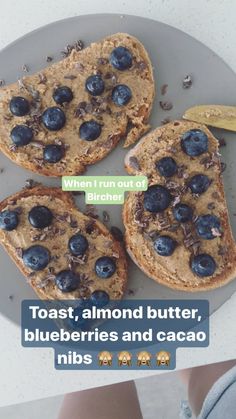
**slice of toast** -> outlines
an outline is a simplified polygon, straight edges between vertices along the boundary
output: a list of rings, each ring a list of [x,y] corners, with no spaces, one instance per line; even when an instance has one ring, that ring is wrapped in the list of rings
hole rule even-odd
[[[205,126],[190,122],[180,121],[175,121],[153,131],[142,139],[126,156],[125,165],[128,173],[135,175],[147,175],[150,185],[162,185],[170,196],[170,202],[166,201],[166,208],[162,211],[156,207],[159,212],[150,212],[150,206],[144,203],[144,198],[149,194],[136,192],[129,193],[123,208],[123,218],[126,230],[126,243],[128,252],[136,264],[150,277],[156,281],[171,288],[186,291],[204,291],[219,287],[224,285],[236,277],[236,248],[230,227],[221,174],[221,165],[218,150],[218,142]],[[181,140],[184,134],[190,130],[199,130],[206,134],[208,141],[205,151],[197,156],[189,156],[184,150]],[[171,157],[177,165],[176,172],[169,177],[164,177],[157,167],[157,163],[164,157]],[[193,184],[192,177],[199,174],[204,174],[209,181],[201,194],[193,193],[189,186]],[[176,219],[176,212],[180,203],[187,204],[192,212],[187,222],[184,218]],[[172,239],[169,249],[170,256],[160,255],[160,241],[159,236],[167,236]],[[208,223],[209,217],[204,218],[205,225],[202,226],[204,214],[216,217],[220,224],[215,227]],[[200,263],[198,256],[208,254],[211,258],[209,270],[205,270],[202,256]],[[199,262],[203,271],[199,272]],[[198,270],[196,274],[196,263],[198,263]],[[174,251],[170,249],[173,243]]]
[[[0,203],[0,227],[2,227],[1,213],[6,210],[12,211],[17,214],[18,224],[13,230],[0,229],[0,242],[21,271],[26,277],[32,287],[40,298],[47,300],[89,298],[94,291],[105,291],[109,298],[116,300],[121,299],[126,288],[127,276],[127,265],[125,253],[120,243],[116,241],[104,225],[99,221],[85,215],[76,208],[71,194],[63,192],[59,189],[37,186],[30,189],[25,189],[11,196]],[[43,269],[37,271],[25,264],[26,249],[36,245],[43,246],[49,253],[49,261]],[[50,224],[43,228],[34,227],[29,220],[29,212],[38,205],[43,206],[51,211],[52,217]],[[73,281],[73,290],[64,292],[57,284],[57,274],[67,269],[76,275],[76,287]],[[103,256],[109,257],[113,262],[114,271],[105,278],[98,276],[95,270],[96,261]],[[82,254],[78,255],[70,251],[68,246],[70,238],[77,234],[83,235],[87,241],[88,247]],[[43,223],[45,224],[45,217]]]
[[[121,139],[125,137],[125,147],[136,142],[149,128],[148,121],[152,106],[155,91],[152,67],[149,57],[144,47],[136,38],[124,33],[117,33],[91,45],[82,51],[73,50],[69,56],[61,61],[53,64],[38,73],[25,77],[17,83],[9,85],[0,90],[0,150],[14,162],[34,172],[48,176],[77,175],[82,173],[86,170],[86,166],[93,164],[102,159],[114,148]],[[121,46],[127,49],[132,57],[128,67],[124,70],[117,69],[110,61],[111,54],[116,48]],[[131,99],[120,107],[112,98],[114,89],[119,85],[126,85],[131,92]],[[11,99],[19,96],[27,100],[20,112],[27,113],[22,116],[16,116],[12,112]],[[46,121],[44,112],[53,106],[59,108],[56,115],[48,119],[60,118],[55,127],[52,121]],[[21,134],[24,138],[19,143],[19,135],[15,134],[16,139],[12,140],[12,130],[18,125],[25,125],[31,129]],[[81,135],[80,127],[87,121],[96,121],[96,134],[93,127],[89,136],[85,128]],[[90,83],[89,91],[86,87],[86,80],[93,75],[100,76],[100,84],[94,90],[94,82]],[[44,154],[47,145],[59,145],[59,150],[50,151],[50,156]],[[57,89],[65,86],[71,90],[67,96],[64,92],[58,99]],[[118,100],[122,99],[123,92],[118,96]],[[13,112],[19,113],[19,109],[14,110],[13,104]]]

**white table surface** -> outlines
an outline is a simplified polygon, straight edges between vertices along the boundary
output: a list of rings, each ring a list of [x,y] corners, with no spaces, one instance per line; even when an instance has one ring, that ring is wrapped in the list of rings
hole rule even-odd
[[[0,0],[0,49],[24,34],[53,21],[72,16],[93,13],[125,13],[148,17],[167,23],[185,31],[204,43],[216,52],[236,71],[236,55],[235,50],[236,28],[235,22],[236,10],[236,4],[235,0],[118,0],[21,0],[17,2],[13,0]],[[88,372],[66,371],[56,371],[53,367],[53,359],[54,355],[52,349],[25,349],[21,347],[20,338],[20,329],[5,318],[0,315],[0,406],[14,404],[31,400],[121,381],[156,374],[157,372],[124,371],[103,373],[99,371]],[[202,349],[182,349],[178,351],[176,368],[180,369],[235,358],[236,340],[235,326],[236,310],[236,294],[220,308],[211,318],[210,347]]]

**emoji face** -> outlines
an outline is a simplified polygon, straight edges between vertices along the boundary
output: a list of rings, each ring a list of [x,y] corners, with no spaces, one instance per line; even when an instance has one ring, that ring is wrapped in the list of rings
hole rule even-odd
[[[99,353],[98,358],[99,366],[111,366],[112,364],[112,359],[113,357],[111,353],[107,351],[104,351]]]
[[[143,351],[137,354],[137,365],[140,366],[150,366],[151,362],[151,354],[149,352]]]
[[[170,353],[165,351],[159,351],[161,352],[157,353],[157,365],[160,366],[169,366],[170,364]]]
[[[123,351],[118,354],[118,365],[121,366],[131,366],[131,362],[132,356],[129,352],[125,351]]]

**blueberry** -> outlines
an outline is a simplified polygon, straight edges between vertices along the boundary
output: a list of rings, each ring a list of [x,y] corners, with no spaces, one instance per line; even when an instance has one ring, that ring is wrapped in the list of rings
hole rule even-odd
[[[176,221],[183,223],[187,222],[192,220],[193,214],[193,209],[189,206],[185,204],[181,203],[180,203],[176,205],[175,206],[173,209],[173,214]]]
[[[73,319],[69,319],[69,324],[73,329],[82,328],[88,324],[88,319],[84,319],[82,315],[83,315],[83,310],[86,309],[90,309],[92,306],[90,300],[81,298],[75,303],[77,304],[73,312],[74,317]],[[76,316],[78,316],[78,319],[75,319]]]
[[[31,225],[35,228],[42,229],[47,227],[52,223],[53,215],[51,211],[47,207],[38,205],[38,206],[33,207],[30,211],[28,215],[28,219]]]
[[[157,253],[161,256],[168,256],[172,255],[176,247],[177,243],[175,240],[168,236],[159,236],[154,242],[154,248]]]
[[[90,309],[92,305],[90,300],[88,299],[82,298],[78,298],[80,299],[76,300],[76,307],[74,309],[74,314],[76,310],[81,310],[81,311],[85,309]]]
[[[63,292],[70,292],[74,291],[79,287],[80,279],[79,275],[78,275],[70,270],[63,270],[56,275],[55,282],[58,288]]]
[[[156,162],[156,167],[161,175],[165,177],[172,177],[177,171],[177,165],[174,159],[170,157],[163,157],[163,158]]]
[[[112,276],[115,272],[116,270],[116,266],[115,262],[112,258],[106,256],[98,258],[95,264],[95,271],[98,277],[103,278],[108,278]]]
[[[152,185],[154,186],[150,186],[144,194],[144,209],[150,212],[156,212],[156,213],[164,211],[170,204],[172,198],[170,193],[167,188],[164,187],[160,185]]]
[[[133,59],[131,54],[130,51],[126,48],[122,46],[119,46],[113,50],[110,56],[110,62],[112,66],[118,70],[123,71],[131,67]]]
[[[120,84],[122,85],[117,85],[112,91],[112,101],[118,106],[122,106],[126,105],[130,101],[132,97],[132,93],[129,87],[126,85]]]
[[[79,329],[86,324],[88,320],[83,318],[82,316],[83,312],[83,310],[74,308],[74,316],[76,316],[79,318],[69,318],[68,321],[69,327],[70,327],[75,330]]]
[[[205,277],[213,275],[216,269],[216,264],[214,260],[210,255],[206,254],[200,254],[198,255],[193,257],[192,261],[191,262],[191,268],[193,272],[194,273],[200,277]]]
[[[71,102],[73,98],[73,94],[71,89],[69,87],[65,86],[61,86],[56,89],[53,94],[53,98],[56,103],[60,105],[63,105],[63,103],[67,103]]]
[[[70,252],[74,255],[77,256],[81,256],[85,253],[88,248],[88,242],[86,238],[86,237],[81,234],[78,233],[78,234],[73,235],[70,239],[68,244]]]
[[[99,308],[101,308],[105,306],[109,303],[110,299],[108,294],[104,291],[100,290],[97,290],[93,292],[90,297],[91,304]]]
[[[56,163],[60,161],[64,155],[64,149],[61,145],[55,144],[49,144],[44,148],[43,155],[44,161],[46,161],[48,163]]]
[[[220,222],[219,218],[213,215],[209,214],[206,215],[200,216],[199,216],[196,222],[196,226],[197,234],[202,238],[207,240],[211,240],[215,238],[217,236],[215,235],[214,234],[214,229],[219,232],[220,232]]]
[[[20,146],[24,146],[30,143],[33,138],[33,130],[29,127],[26,125],[16,125],[12,130],[10,134],[11,139],[14,144],[18,147]]]
[[[86,81],[85,86],[88,92],[93,96],[98,96],[102,94],[104,92],[105,86],[104,82],[101,76],[99,75],[93,75],[89,77],[88,77]]]
[[[100,135],[102,130],[102,128],[100,124],[94,120],[90,120],[83,123],[82,124],[80,127],[79,132],[80,138],[83,140],[89,141],[93,141],[97,139]]]
[[[30,107],[28,100],[23,97],[17,96],[11,99],[9,107],[10,107],[10,110],[13,115],[16,116],[20,117],[25,115],[29,113]]]
[[[0,229],[8,231],[10,231],[14,230],[17,226],[19,222],[18,216],[17,212],[8,210],[3,210],[5,211],[0,212]]]
[[[210,179],[205,175],[201,174],[199,174],[194,176],[190,179],[190,180],[188,184],[189,188],[191,189],[192,193],[197,194],[201,194],[205,192],[209,187],[211,183]]]
[[[53,131],[57,131],[64,127],[66,120],[65,114],[62,109],[61,109],[57,107],[50,107],[45,110],[42,116],[42,121],[44,125],[48,130]]]
[[[23,261],[26,267],[27,267],[35,271],[39,271],[44,269],[48,264],[50,260],[50,252],[44,247],[40,245],[34,245],[23,251]]]
[[[80,299],[76,300],[76,307],[74,309],[74,315],[77,315],[75,314],[81,312],[85,309],[91,309],[92,305],[91,301],[89,300],[91,299],[79,298]]]
[[[197,129],[193,129],[184,133],[181,139],[181,146],[184,152],[188,155],[194,157],[198,156],[204,153],[208,150],[208,138],[206,134],[202,131]]]

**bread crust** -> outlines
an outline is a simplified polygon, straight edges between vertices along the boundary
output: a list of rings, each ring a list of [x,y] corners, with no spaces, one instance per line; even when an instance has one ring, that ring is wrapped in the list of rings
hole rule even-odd
[[[50,202],[55,202],[61,205],[61,209],[75,218],[81,216],[85,221],[93,223],[94,229],[103,240],[107,239],[111,244],[112,251],[116,256],[116,261],[117,271],[114,278],[113,277],[108,280],[103,280],[106,286],[102,286],[102,281],[98,279],[97,284],[93,273],[89,272],[87,273],[93,276],[93,284],[88,287],[87,294],[82,295],[79,290],[74,292],[64,293],[58,290],[54,284],[50,283],[43,287],[41,286],[43,277],[48,273],[46,267],[43,271],[37,272],[32,276],[32,271],[23,264],[22,258],[19,254],[17,249],[13,244],[10,238],[12,233],[20,235],[18,232],[22,231],[20,223],[16,230],[9,232],[0,229],[0,242],[22,273],[28,280],[31,286],[39,297],[44,300],[55,299],[72,299],[88,297],[90,293],[97,289],[96,284],[100,285],[98,289],[102,289],[109,293],[111,299],[121,299],[126,289],[127,279],[127,263],[125,251],[122,245],[114,239],[106,227],[99,221],[80,213],[75,205],[73,197],[71,193],[65,192],[58,188],[52,188],[39,185],[30,189],[24,189],[17,193],[7,198],[0,203],[0,212],[8,208],[13,209],[22,203],[24,213],[24,199],[37,200],[39,197],[39,204],[43,198],[48,203],[48,207],[51,208]],[[47,239],[44,241],[37,240],[30,245],[39,244],[47,247],[48,242]],[[69,269],[64,260],[59,270]],[[57,262],[53,263],[49,263],[55,270],[55,274],[57,271]],[[66,239],[70,240],[71,230],[68,226],[68,231]],[[92,251],[98,255],[102,256],[101,252],[96,249]],[[24,241],[25,238],[23,234],[23,239],[17,237],[17,242]],[[75,271],[81,271],[76,266]],[[62,253],[64,248],[58,250]],[[52,251],[49,245],[48,249]]]
[[[1,88],[0,115],[0,150],[15,163],[31,171],[47,176],[78,175],[84,172],[87,166],[95,163],[106,157],[122,138],[125,138],[125,148],[137,141],[149,128],[148,120],[151,112],[155,92],[155,88],[151,61],[142,43],[132,36],[124,33],[118,33],[107,37],[79,52],[73,50],[69,56],[61,61],[50,66],[35,74],[24,77],[20,83],[15,83]],[[66,106],[61,107],[66,115],[67,121],[65,127],[56,132],[48,131],[40,121],[41,115],[46,108],[52,106],[59,106],[53,101],[52,94],[56,87],[65,85],[71,87],[75,98]],[[134,63],[131,69],[126,71],[115,70],[108,62],[108,58],[113,48],[122,44],[131,50],[134,58]],[[25,146],[16,148],[11,147],[10,133],[15,124],[27,124],[34,130],[34,141]],[[79,128],[82,122],[93,119],[103,124],[101,136],[96,141],[86,141],[79,138]],[[104,77],[106,89],[103,95],[95,98],[88,94],[84,87],[86,78],[97,71]],[[127,84],[131,88],[133,96],[130,102],[124,107],[117,107],[110,99],[112,88],[117,84]],[[13,117],[9,110],[9,101],[14,96],[22,96],[29,100],[31,104],[30,114],[23,117]],[[45,162],[43,158],[43,150],[46,144],[52,144],[60,142],[65,150],[64,156],[59,162],[54,164]],[[106,64],[97,63],[102,58]]]
[[[213,180],[207,192],[196,198],[191,197],[190,193],[181,195],[181,201],[189,204],[194,208],[196,216],[211,213],[216,215],[220,218],[223,229],[223,237],[217,237],[212,240],[200,240],[201,253],[210,253],[217,262],[217,269],[214,275],[210,277],[200,278],[193,274],[187,261],[191,259],[193,250],[183,244],[184,236],[181,232],[177,233],[171,232],[171,226],[173,222],[171,215],[167,212],[170,222],[170,229],[164,227],[159,229],[158,234],[167,234],[178,239],[179,245],[172,256],[166,257],[158,256],[153,247],[152,240],[143,238],[150,226],[146,229],[139,225],[141,221],[135,222],[135,208],[138,202],[142,201],[143,193],[135,192],[129,193],[123,208],[123,221],[126,229],[125,238],[127,251],[132,259],[146,275],[161,284],[177,290],[192,292],[205,291],[220,287],[227,284],[236,277],[236,247],[229,222],[229,218],[224,193],[220,162],[218,155],[218,142],[204,125],[181,121],[175,121],[153,131],[142,139],[125,157],[125,166],[128,172],[133,175],[148,175],[149,185],[156,184],[164,184],[163,179],[155,168],[155,161],[165,156],[172,155],[179,165],[182,158],[187,167],[185,172],[190,176],[201,172],[207,175]],[[190,129],[201,129],[207,134],[209,141],[210,155],[214,157],[214,164],[208,168],[207,161],[203,164],[198,161],[206,155],[191,159],[181,151],[178,141],[179,136]],[[187,180],[174,176],[173,181],[184,184]]]

